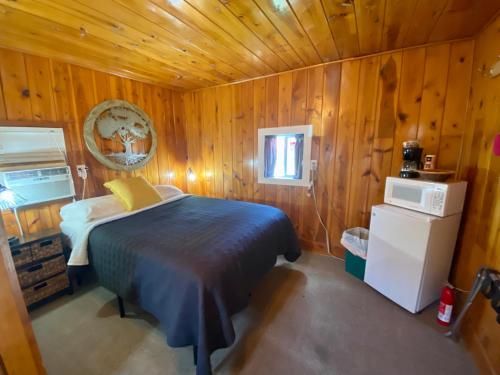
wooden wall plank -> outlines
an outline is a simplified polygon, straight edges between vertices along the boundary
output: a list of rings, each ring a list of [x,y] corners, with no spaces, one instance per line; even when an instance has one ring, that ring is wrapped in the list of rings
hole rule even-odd
[[[54,110],[54,106],[52,94],[52,85],[50,67],[48,59],[35,56],[31,56],[27,55],[25,58],[25,64],[27,73],[28,83],[30,90],[30,95],[32,111],[32,116],[33,120],[56,120]]]
[[[426,49],[426,55],[425,72],[421,102],[421,109],[418,126],[417,137],[421,146],[426,154],[432,154],[436,155],[438,151],[441,128],[446,95],[446,86],[448,78],[448,71],[450,44],[441,45],[431,46]]]
[[[356,127],[354,136],[353,165],[351,175],[351,193],[349,197],[349,203],[347,223],[347,227],[352,227],[359,226],[368,227],[370,217],[369,215],[371,208],[368,204],[368,193],[370,178],[371,160],[373,149],[376,115],[376,101],[372,99],[377,97],[378,83],[378,75],[380,67],[380,56],[361,60],[359,87],[358,91]]]
[[[32,120],[32,113],[29,88],[24,59],[24,55],[16,52],[4,49],[0,49],[0,74],[3,87],[3,93],[6,107],[7,119],[12,120]]]
[[[254,177],[253,184],[253,191],[254,201],[261,203],[265,203],[265,190],[266,184],[258,184],[258,128],[266,128],[266,78],[254,80],[253,95],[253,110],[254,108],[253,123],[254,146],[253,153],[254,162],[253,177]]]
[[[290,125],[302,125],[306,124],[307,110],[308,70],[300,70],[292,73],[292,97],[290,116]],[[290,203],[290,218],[299,234],[303,231],[303,206],[304,195],[306,193],[304,188],[291,186],[289,195]]]
[[[266,81],[266,127],[278,127],[279,98],[279,76],[272,76],[265,79]],[[273,185],[266,185],[265,190],[265,201],[268,205],[277,202],[277,195],[278,193],[277,186]]]
[[[401,65],[401,53],[396,53],[392,54],[381,56],[381,68],[379,74],[379,86],[376,102],[377,110],[375,130],[375,134],[370,172],[370,180],[368,196],[368,207],[378,204],[383,203],[383,198],[385,183],[385,178],[390,175],[391,171],[392,156],[394,147],[394,131],[397,121],[397,100],[399,96]]]
[[[466,114],[469,97],[469,91],[471,79],[474,45],[470,40],[458,43],[453,43],[451,46],[446,100],[441,131],[441,138],[439,148],[439,154],[438,167],[444,169],[457,170],[458,166],[458,160],[456,156],[460,151],[462,142],[462,138],[465,128]]]
[[[413,140],[417,138],[418,121],[420,112],[425,63],[425,49],[421,48],[404,51],[402,55],[401,87],[397,107],[397,111],[396,124],[394,136],[394,148],[391,172],[392,175],[398,175],[401,168],[402,160],[402,142],[409,140]]]
[[[318,66],[318,67],[308,70],[306,102],[306,117],[305,124],[313,125],[313,138],[311,148],[311,160],[315,160],[319,161],[320,157],[320,153],[322,129],[323,88],[324,86],[324,66]],[[302,189],[301,213],[299,218],[300,222],[299,227],[301,231],[300,237],[314,239],[316,229],[320,225],[315,211],[313,197],[310,190],[306,191]]]
[[[325,66],[324,74],[323,93],[322,123],[320,145],[320,154],[318,162],[318,170],[316,182],[317,186],[316,191],[320,215],[327,226],[332,214],[333,180],[335,165],[336,143],[339,105],[342,64],[332,64]],[[324,231],[318,223],[313,240],[321,243],[325,243],[325,236]],[[331,240],[330,232],[329,236]]]
[[[222,130],[222,140],[223,180],[223,197],[227,199],[231,199],[234,197],[233,184],[233,138],[232,134],[233,128],[233,115],[232,92],[232,88],[229,86],[216,87],[218,112],[218,122]]]
[[[340,240],[342,233],[346,228],[346,223],[348,215],[348,206],[352,173],[351,173],[356,122],[359,77],[360,69],[360,60],[353,60],[342,64],[342,73],[340,87],[338,125],[336,139],[334,172],[332,184],[333,182],[332,213],[330,216],[329,227],[331,235],[333,253],[338,256],[343,256],[343,249],[340,245]]]

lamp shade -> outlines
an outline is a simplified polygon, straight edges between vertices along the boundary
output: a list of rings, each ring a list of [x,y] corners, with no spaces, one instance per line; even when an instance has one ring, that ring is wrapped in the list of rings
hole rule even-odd
[[[25,199],[14,191],[8,188],[1,184],[0,185],[0,210],[3,210],[15,208],[21,204],[27,200]]]

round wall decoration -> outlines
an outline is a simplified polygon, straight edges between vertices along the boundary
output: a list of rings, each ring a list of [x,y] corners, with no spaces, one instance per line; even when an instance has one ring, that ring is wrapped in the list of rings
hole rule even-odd
[[[152,122],[146,113],[140,108],[126,101],[120,100],[107,100],[94,107],[87,116],[84,125],[84,135],[86,146],[97,160],[109,168],[117,170],[131,171],[144,166],[153,156],[156,150],[157,138]]]

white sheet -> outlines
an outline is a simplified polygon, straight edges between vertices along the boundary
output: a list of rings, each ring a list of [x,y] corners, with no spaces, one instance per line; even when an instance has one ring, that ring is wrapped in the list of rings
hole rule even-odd
[[[69,237],[71,243],[72,251],[67,265],[73,266],[88,265],[88,255],[87,248],[89,235],[92,229],[99,225],[133,215],[155,207],[181,199],[192,194],[185,194],[181,192],[177,195],[171,197],[153,205],[137,210],[131,212],[127,211],[97,220],[86,222],[75,220],[68,220],[61,222],[60,227],[63,233]]]

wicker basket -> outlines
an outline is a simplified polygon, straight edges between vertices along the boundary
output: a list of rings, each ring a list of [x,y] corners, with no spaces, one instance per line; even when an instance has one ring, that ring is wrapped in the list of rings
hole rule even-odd
[[[18,271],[18,277],[21,287],[23,288],[36,283],[39,281],[54,275],[65,271],[66,269],[65,259],[63,255],[45,262],[36,264],[25,269]]]
[[[48,297],[69,287],[69,281],[67,275],[64,273],[37,284],[25,289],[23,289],[23,293],[25,301],[28,306],[32,304]]]
[[[32,256],[31,252],[30,245],[28,244],[12,250],[12,255],[15,266],[18,267],[28,263],[32,262]]]
[[[31,244],[31,250],[33,261],[34,261],[54,255],[63,253],[61,238],[60,237],[56,237],[51,239],[45,240],[38,243]]]

